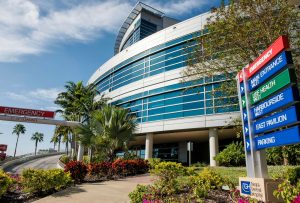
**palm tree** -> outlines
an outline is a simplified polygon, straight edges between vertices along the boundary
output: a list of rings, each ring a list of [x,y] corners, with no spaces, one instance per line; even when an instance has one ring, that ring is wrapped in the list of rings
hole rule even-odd
[[[38,142],[42,142],[43,140],[44,134],[42,133],[36,132],[32,135],[31,140],[35,141],[35,156],[37,151],[37,146]]]
[[[17,139],[15,147],[14,156],[15,158],[18,143],[19,137],[20,134],[24,134],[26,131],[26,129],[24,125],[20,124],[16,124],[13,130],[12,134],[16,134],[17,135]]]
[[[135,130],[137,125],[134,116],[129,114],[129,110],[116,107],[112,106],[105,106],[102,110],[98,110],[93,113],[89,124],[83,125],[77,128],[77,132],[84,136],[80,137],[82,143],[95,147],[101,147],[103,151],[104,149],[107,156],[110,161],[115,157],[115,150],[120,149],[126,150],[128,142],[134,139],[135,135],[133,134]]]
[[[68,120],[70,120],[89,123],[90,118],[93,111],[100,108],[104,105],[106,101],[102,98],[96,101],[96,97],[98,93],[94,86],[90,85],[84,86],[82,81],[76,83],[72,82],[68,82],[65,86],[66,91],[59,94],[55,102],[57,104],[63,108],[58,111]],[[72,138],[73,143],[76,138],[76,137],[73,133]],[[71,146],[76,146],[74,143]]]

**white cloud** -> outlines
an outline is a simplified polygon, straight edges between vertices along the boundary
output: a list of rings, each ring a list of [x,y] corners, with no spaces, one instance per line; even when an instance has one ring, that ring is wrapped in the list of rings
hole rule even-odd
[[[63,91],[57,88],[50,88],[48,89],[38,89],[27,92],[28,91],[16,92],[6,92],[6,96],[11,100],[23,102],[36,105],[37,104],[42,105],[46,105],[53,104],[54,101],[57,97],[60,92],[62,92]]]
[[[30,96],[34,98],[42,100],[47,100],[54,101],[57,97],[60,92],[62,92],[62,91],[56,88],[53,88],[49,89],[37,89],[33,91],[31,91],[29,92],[29,96]]]
[[[21,94],[13,92],[7,92],[6,95],[7,97],[13,100],[25,102],[28,102],[29,103],[34,101],[27,96],[22,94]]]
[[[0,62],[10,62],[19,61],[22,56],[30,54],[37,54],[49,50],[51,45],[58,43],[74,40],[85,42],[101,37],[106,32],[117,34],[118,29],[133,7],[135,2],[132,0],[127,1],[117,0],[106,0],[102,1],[90,0],[74,1],[66,0],[59,3],[56,1],[32,0],[0,0]],[[145,2],[154,7],[159,9],[168,14],[174,14],[179,15],[190,12],[193,8],[198,8],[206,4],[207,1],[201,0],[189,0],[161,1],[149,0]]]
[[[82,4],[69,6],[65,9],[57,9],[52,11],[53,7],[42,15],[40,4],[34,4],[34,1],[26,0],[1,0],[0,5],[0,62],[11,62],[20,60],[20,57],[29,54],[38,54],[49,49],[50,45],[59,41],[73,40],[84,41],[92,40],[99,37],[105,32],[116,32],[122,22],[132,7],[129,3],[117,0],[113,1],[96,2],[88,1],[82,1]]]

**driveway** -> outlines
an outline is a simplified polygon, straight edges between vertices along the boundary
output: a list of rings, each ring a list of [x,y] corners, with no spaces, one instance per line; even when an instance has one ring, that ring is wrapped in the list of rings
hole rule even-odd
[[[57,163],[61,155],[54,155],[56,156],[52,156],[35,159],[18,165],[14,166],[10,168],[6,169],[6,172],[16,173],[20,174],[21,173],[23,169],[27,168],[42,169],[48,169],[57,168]]]
[[[87,183],[68,188],[67,189],[54,194],[36,201],[34,203],[129,203],[130,201],[128,194],[136,188],[137,184],[145,184],[143,185],[149,184],[153,181],[153,177],[146,175],[138,175],[140,176],[130,177],[114,181],[108,181],[97,183]]]

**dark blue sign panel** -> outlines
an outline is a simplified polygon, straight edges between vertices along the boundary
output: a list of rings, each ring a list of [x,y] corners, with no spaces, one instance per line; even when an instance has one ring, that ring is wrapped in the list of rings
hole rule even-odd
[[[243,120],[246,122],[248,118],[247,112],[244,108],[243,110]]]
[[[290,103],[298,99],[298,94],[296,88],[292,87],[288,87],[270,98],[262,102],[251,108],[251,110],[252,118],[255,119],[273,111]]]
[[[270,62],[261,70],[256,74],[249,80],[249,85],[250,91],[261,85],[261,84],[269,78],[287,65],[290,64],[292,64],[292,60],[291,53],[289,52],[284,51],[277,56]]]
[[[286,145],[299,143],[300,141],[299,126],[295,126],[281,131],[279,131],[261,136],[255,138],[255,145],[257,150],[273,147]]]
[[[277,131],[273,133],[266,134],[266,135],[256,137],[255,140],[255,149],[258,150],[274,147],[286,145],[299,143],[300,141],[300,139],[299,126],[295,126],[281,131]],[[246,139],[246,150],[249,151],[250,151],[250,143],[249,139]]]
[[[244,82],[240,83],[240,94],[243,95],[245,94]]]
[[[276,113],[266,118],[260,119],[253,123],[254,134],[258,134],[266,131],[278,128],[284,126],[294,123],[295,123],[299,120],[298,119],[296,108],[297,107],[293,106],[281,112]]]
[[[246,137],[250,135],[249,134],[248,123],[247,126],[244,126],[244,133]],[[245,125],[246,125],[246,124],[245,123]]]
[[[250,143],[249,139],[244,140],[246,141],[246,150],[249,151],[250,151]]]

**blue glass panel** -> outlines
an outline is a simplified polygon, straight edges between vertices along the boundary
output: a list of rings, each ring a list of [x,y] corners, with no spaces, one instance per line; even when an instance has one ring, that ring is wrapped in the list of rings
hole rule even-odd
[[[148,108],[154,108],[164,106],[164,101],[159,101],[157,102],[149,103],[148,106]]]
[[[206,92],[205,95],[206,99],[211,99],[212,97],[212,92]]]
[[[213,105],[213,101],[211,100],[207,100],[205,101],[206,103],[206,107],[212,107]]]
[[[213,114],[214,113],[213,108],[206,108],[206,114]]]
[[[160,93],[164,91],[165,89],[163,86],[162,88],[158,88],[151,90],[149,90],[149,94],[151,95]]]
[[[162,94],[158,95],[149,97],[149,102],[155,101],[158,100],[164,99],[164,95]]]
[[[183,105],[181,104],[179,105],[177,105],[165,107],[165,113],[170,112],[179,111],[183,109]]]
[[[161,73],[165,72],[164,68],[160,69],[150,72],[150,76],[151,76]]]
[[[163,108],[158,108],[156,109],[148,110],[148,115],[150,116],[151,115],[160,114],[164,113],[165,109]]]
[[[161,120],[163,119],[163,115],[158,115],[154,116],[148,117],[148,121],[152,121]]]
[[[204,115],[204,109],[196,109],[198,110],[187,111],[183,112],[184,116],[185,117],[189,116]]]
[[[186,66],[186,62],[185,61],[177,64],[176,64],[166,67],[165,68],[166,71],[168,71],[172,70]]]
[[[165,103],[165,105],[169,105],[181,103],[183,102],[183,98],[182,97],[178,97],[178,98],[169,99],[164,101]]]
[[[166,99],[179,96],[182,96],[182,91],[178,90],[180,91],[175,91],[167,93],[164,94]]]
[[[183,113],[182,112],[178,112],[176,113],[166,114],[164,115],[164,119],[169,119],[183,117]]]
[[[199,93],[201,94],[197,94],[186,96],[183,97],[183,101],[186,102],[199,100],[203,100],[204,98],[204,93]]]
[[[204,108],[204,102],[202,101],[200,102],[196,102],[183,104],[183,108],[184,110],[193,109],[200,108]]]

